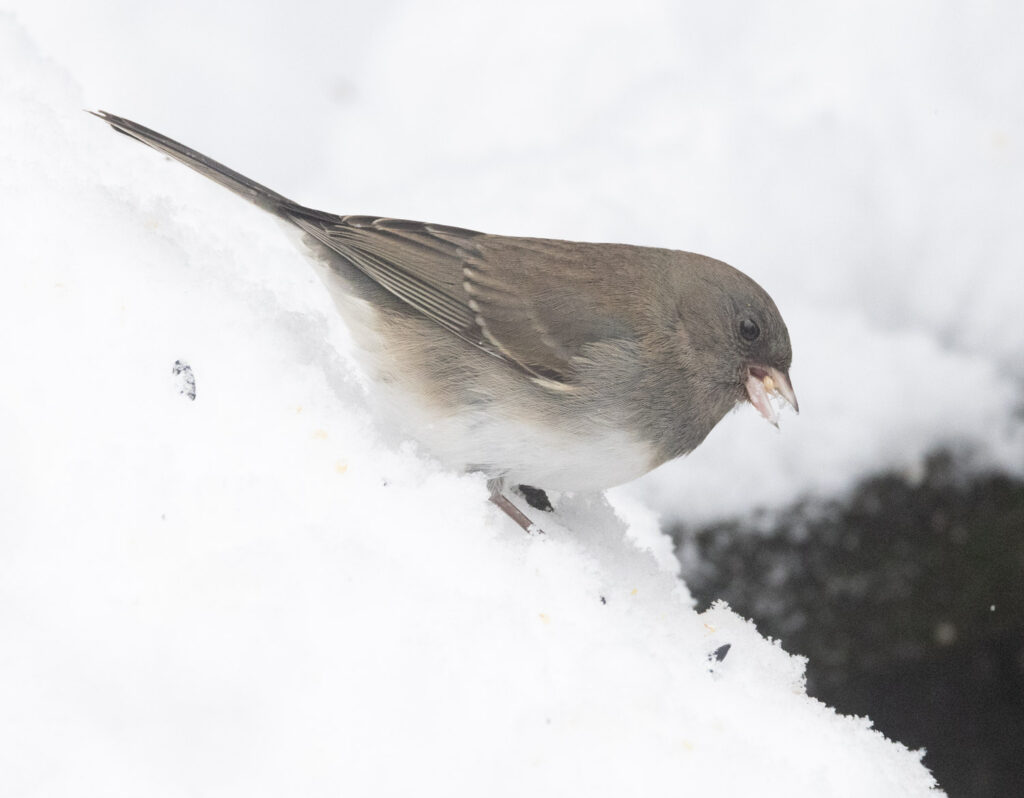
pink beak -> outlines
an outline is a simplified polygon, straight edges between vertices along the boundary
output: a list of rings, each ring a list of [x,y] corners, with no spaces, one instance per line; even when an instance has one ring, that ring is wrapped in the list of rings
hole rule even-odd
[[[791,385],[788,375],[774,368],[753,365],[748,368],[748,376],[745,382],[745,386],[749,400],[765,419],[778,428],[778,411],[771,401],[771,397],[777,395],[782,397],[799,414],[799,406],[795,393]]]

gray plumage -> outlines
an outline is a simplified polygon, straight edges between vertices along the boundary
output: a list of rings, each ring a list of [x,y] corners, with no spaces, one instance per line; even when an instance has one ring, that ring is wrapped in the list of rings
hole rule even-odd
[[[158,133],[123,118],[99,112],[112,127],[184,163],[297,228],[362,349],[371,372],[385,387],[386,405],[414,436],[451,465],[485,470],[499,489],[504,480],[562,490],[601,489],[634,478],[667,460],[692,451],[731,408],[747,397],[774,423],[766,395],[776,391],[797,406],[787,377],[792,355],[787,329],[771,297],[749,277],[724,263],[697,254],[647,247],[496,236],[448,226],[366,216],[339,216],[307,208]]]

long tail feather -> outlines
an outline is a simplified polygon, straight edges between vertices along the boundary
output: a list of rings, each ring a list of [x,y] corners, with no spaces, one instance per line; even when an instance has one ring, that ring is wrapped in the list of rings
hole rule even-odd
[[[287,208],[297,208],[297,204],[283,196],[200,153],[165,136],[130,120],[102,111],[90,113],[109,123],[114,129],[166,154],[268,211],[284,217]]]

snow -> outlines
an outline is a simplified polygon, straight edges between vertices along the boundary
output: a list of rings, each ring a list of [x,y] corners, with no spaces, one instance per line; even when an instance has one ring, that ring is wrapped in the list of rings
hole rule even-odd
[[[686,793],[834,796],[937,794],[918,756],[804,695],[801,664],[724,607],[695,613],[658,519],[698,521],[839,491],[880,467],[914,471],[935,446],[954,446],[980,466],[1023,472],[1021,266],[1023,63],[1014,41],[1024,11],[1009,2],[959,9],[924,3],[636,4],[462,4],[174,4],[7,0],[0,18],[0,235],[6,254],[0,289],[0,347],[6,386],[0,405],[0,767],[6,795],[526,794]],[[610,495],[562,497],[545,536],[526,536],[488,504],[482,477],[448,473],[374,423],[373,394],[350,362],[350,340],[310,268],[267,216],[80,113],[101,107],[164,131],[295,198],[326,209],[418,218],[497,232],[671,246],[712,254],[743,268],[771,291],[790,324],[801,416],[784,415],[779,434],[748,408],[728,417],[696,453]],[[178,360],[191,367],[197,398],[183,396]],[[728,655],[712,667],[709,655],[728,642]]]

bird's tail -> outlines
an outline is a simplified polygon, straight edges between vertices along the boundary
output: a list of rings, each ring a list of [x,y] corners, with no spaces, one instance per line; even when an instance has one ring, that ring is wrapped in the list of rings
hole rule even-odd
[[[276,215],[283,215],[284,208],[297,207],[295,203],[283,196],[211,159],[204,155],[135,122],[101,111],[91,113],[109,123],[114,129],[139,141],[181,162],[214,181]]]

